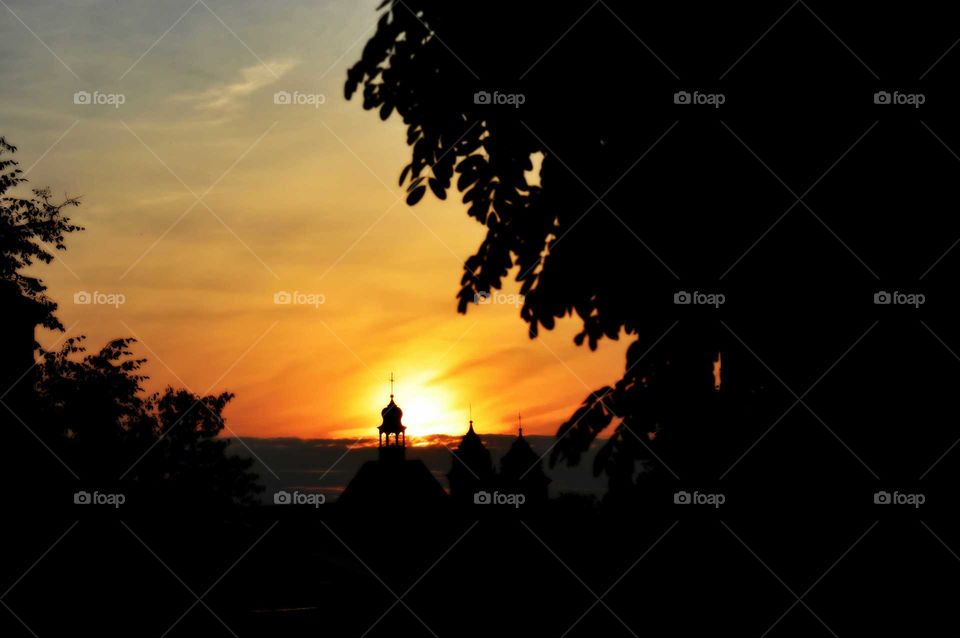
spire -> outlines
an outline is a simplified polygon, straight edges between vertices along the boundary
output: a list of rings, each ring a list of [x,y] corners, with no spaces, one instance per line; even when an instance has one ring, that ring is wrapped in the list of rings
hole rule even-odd
[[[468,404],[469,426],[468,430],[462,437],[456,449],[451,451],[452,455],[451,468],[447,476],[450,482],[450,492],[454,500],[472,504],[477,491],[493,491],[495,483],[495,475],[490,452],[484,444],[481,438],[475,430],[472,412],[472,404]]]
[[[390,403],[381,410],[382,423],[378,428],[380,435],[380,448],[396,446],[401,448],[405,447],[405,431],[407,428],[402,423],[403,410],[395,403],[393,391],[394,377],[392,372],[390,377],[391,385]],[[384,435],[387,435],[384,441]],[[393,436],[392,442],[391,435]]]
[[[534,451],[529,442],[523,437],[522,416],[518,411],[517,418],[518,437],[514,440],[505,454],[501,457],[499,478],[502,489],[525,494],[529,502],[541,502],[546,501],[548,496],[547,487],[550,481],[543,470],[540,456]]]

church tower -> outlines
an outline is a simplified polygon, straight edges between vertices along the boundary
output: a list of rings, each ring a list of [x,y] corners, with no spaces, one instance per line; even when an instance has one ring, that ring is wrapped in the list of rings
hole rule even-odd
[[[491,455],[474,429],[473,421],[471,418],[468,431],[462,438],[458,448],[452,453],[451,469],[447,475],[450,487],[450,494],[455,502],[472,504],[476,493],[482,491],[489,491],[493,489],[495,477]]]
[[[426,511],[442,507],[449,502],[448,495],[421,459],[407,459],[405,455],[405,427],[401,421],[403,413],[394,400],[393,384],[394,380],[391,373],[391,391],[389,404],[381,410],[382,423],[378,426],[379,436],[378,459],[366,461],[347,485],[337,500],[338,505],[394,515],[416,510]]]
[[[521,416],[518,413],[518,435],[505,455],[501,458],[500,486],[503,491],[509,493],[521,493],[526,496],[528,504],[544,503],[548,496],[548,486],[551,480],[544,472],[540,456],[533,449],[523,435]]]
[[[394,378],[391,372],[390,382],[391,386],[390,402],[381,410],[382,424],[378,426],[379,436],[379,457],[381,461],[389,461],[394,460],[401,461],[405,460],[405,432],[406,428],[401,421],[403,413],[399,406],[394,402]]]

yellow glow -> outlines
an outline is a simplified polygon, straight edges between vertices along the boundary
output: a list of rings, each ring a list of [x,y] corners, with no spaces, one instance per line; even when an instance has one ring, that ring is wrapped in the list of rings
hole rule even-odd
[[[454,412],[461,412],[453,409],[447,395],[442,389],[434,388],[418,392],[401,406],[404,411],[403,423],[408,427],[407,433],[413,443],[416,437],[437,434],[443,434],[454,432],[458,429],[455,420],[457,416]]]
[[[428,372],[408,380],[398,380],[395,389],[395,400],[403,412],[402,422],[406,426],[407,444],[415,446],[418,438],[459,431],[460,425],[464,420],[464,411],[449,388],[426,381],[434,375]],[[363,413],[370,414],[373,421],[376,416],[377,421],[375,425],[379,425],[379,413],[389,401],[388,384],[384,383],[383,387],[368,392],[361,407]],[[359,436],[375,436],[376,431],[369,426],[355,433]]]

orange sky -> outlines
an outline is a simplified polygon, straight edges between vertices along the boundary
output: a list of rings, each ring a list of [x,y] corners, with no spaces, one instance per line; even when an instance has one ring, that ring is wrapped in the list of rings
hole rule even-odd
[[[486,432],[511,432],[520,409],[527,432],[551,434],[589,392],[620,377],[626,342],[604,342],[595,354],[571,343],[579,323],[571,318],[534,342],[528,339],[517,307],[508,303],[472,307],[465,317],[454,312],[463,262],[482,240],[483,228],[467,216],[457,197],[440,203],[428,195],[415,209],[405,205],[395,181],[408,156],[403,125],[395,116],[387,122],[342,97],[345,69],[357,58],[375,22],[377,0],[352,3],[303,0],[274,7],[252,1],[191,3],[109,2],[96,0],[74,8],[46,1],[8,2],[13,12],[0,13],[0,41],[8,61],[0,71],[5,86],[19,87],[0,96],[0,133],[21,149],[18,156],[32,183],[84,198],[74,219],[86,228],[53,265],[36,270],[49,285],[70,335],[86,334],[92,347],[122,335],[139,338],[138,352],[149,359],[150,390],[171,384],[202,392],[230,390],[238,395],[226,412],[228,427],[241,436],[353,437],[372,434],[388,396],[390,372],[397,376],[396,394],[411,436],[464,431],[471,402],[477,427]],[[76,292],[124,295],[121,305],[73,303]],[[104,104],[75,104],[75,94],[85,91]],[[274,304],[276,293],[296,293],[297,304]],[[299,104],[274,103],[277,91],[288,91]],[[50,346],[63,336],[42,333],[40,341]]]

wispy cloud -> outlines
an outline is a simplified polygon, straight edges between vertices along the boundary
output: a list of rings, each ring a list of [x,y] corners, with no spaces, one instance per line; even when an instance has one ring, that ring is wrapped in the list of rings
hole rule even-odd
[[[278,59],[243,68],[239,70],[240,79],[229,83],[219,83],[199,92],[183,93],[174,96],[174,100],[193,103],[196,109],[206,111],[230,111],[236,109],[243,98],[275,82],[295,67],[300,61],[291,59]]]

